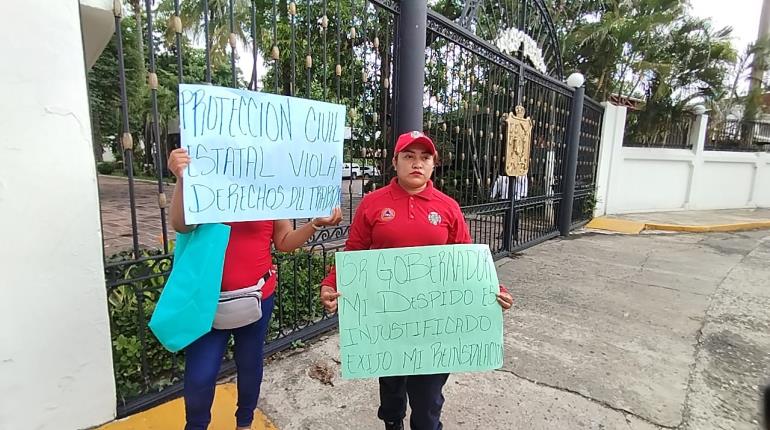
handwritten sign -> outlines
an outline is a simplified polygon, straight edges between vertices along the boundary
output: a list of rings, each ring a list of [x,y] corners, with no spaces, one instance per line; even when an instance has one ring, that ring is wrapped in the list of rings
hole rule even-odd
[[[448,245],[439,246],[344,252],[336,253],[337,285],[342,295],[339,299],[340,348],[343,378],[357,378],[492,370],[502,366],[503,352],[502,311],[495,298],[499,288],[495,267],[488,245]]]
[[[271,94],[215,86],[181,84],[179,91],[180,129],[182,146],[187,149],[192,160],[184,176],[184,206],[186,222],[193,224],[238,221],[303,218],[327,215],[340,203],[345,106]]]

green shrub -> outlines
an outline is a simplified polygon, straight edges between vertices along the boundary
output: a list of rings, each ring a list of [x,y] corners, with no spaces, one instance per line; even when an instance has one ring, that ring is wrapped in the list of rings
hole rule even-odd
[[[586,195],[583,201],[583,204],[581,208],[581,213],[584,219],[588,219],[588,220],[592,219],[598,201],[596,193],[593,189],[589,194]]]
[[[155,169],[152,165],[145,165],[142,170],[138,170],[135,172],[141,172],[141,175],[155,179],[157,178],[157,173]]]
[[[321,255],[303,250],[299,250],[293,253],[276,253],[274,257],[275,264],[279,266],[278,293],[268,335],[268,340],[276,339],[281,331],[303,328],[321,319],[323,311],[319,296],[321,281],[328,271],[327,269],[333,264],[333,256],[327,257],[325,264]]]
[[[102,162],[97,164],[97,171],[101,174],[105,175],[109,175],[113,173],[115,169],[115,164],[111,162]]]

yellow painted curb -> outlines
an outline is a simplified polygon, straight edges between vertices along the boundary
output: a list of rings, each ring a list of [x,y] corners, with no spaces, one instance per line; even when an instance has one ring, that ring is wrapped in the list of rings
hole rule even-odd
[[[770,220],[765,221],[760,221],[740,223],[709,225],[685,225],[669,224],[647,223],[645,225],[645,230],[653,230],[697,233],[714,232],[732,232],[753,230],[770,228]]]
[[[628,234],[638,234],[646,228],[644,223],[621,219],[604,217],[599,217],[591,220],[586,226],[587,228],[610,231]]]
[[[179,398],[151,409],[115,422],[109,423],[99,428],[99,430],[155,430],[184,429],[185,419],[183,399]],[[212,407],[212,421],[208,430],[235,430],[236,426],[234,415],[237,401],[236,386],[232,384],[217,385],[214,403]],[[256,410],[251,430],[278,430],[260,410]]]
[[[770,220],[756,221],[726,224],[702,225],[686,225],[659,223],[647,223],[608,217],[599,217],[594,219],[585,226],[588,228],[628,234],[638,234],[645,230],[699,233],[714,232],[732,232],[762,229],[770,229]]]

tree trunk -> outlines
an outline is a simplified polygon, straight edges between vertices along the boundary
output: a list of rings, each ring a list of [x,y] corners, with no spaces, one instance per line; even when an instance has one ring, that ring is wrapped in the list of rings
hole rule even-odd
[[[131,0],[131,5],[133,12],[135,20],[136,25],[137,45],[137,51],[140,53],[143,60],[141,63],[141,68],[142,76],[146,76],[146,60],[144,48],[144,42],[143,38],[144,32],[142,24],[142,8],[140,0]]]
[[[100,129],[99,124],[100,124],[98,112],[92,108],[91,110],[92,120],[91,118],[93,131],[92,136],[92,145],[95,159],[96,163],[103,162],[103,154],[102,141]]]
[[[749,82],[749,90],[752,91],[756,88],[761,88],[763,84],[763,80],[767,67],[764,55],[755,54],[751,68],[751,74]],[[756,44],[760,46],[764,43],[770,32],[770,0],[763,0],[763,4],[760,17],[760,21]]]
[[[604,87],[603,89],[605,77],[605,70],[603,70],[600,76],[597,84],[596,93],[601,95],[603,97],[599,99],[602,100],[607,100],[608,98],[607,94],[604,93]]]

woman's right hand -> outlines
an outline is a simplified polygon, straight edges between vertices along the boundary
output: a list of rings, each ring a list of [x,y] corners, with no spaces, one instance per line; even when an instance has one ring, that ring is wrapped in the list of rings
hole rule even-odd
[[[338,305],[338,298],[342,295],[331,287],[323,285],[321,289],[320,295],[322,304],[328,313],[333,313],[337,311]]]
[[[190,164],[191,160],[187,151],[183,148],[179,148],[172,151],[169,156],[168,161],[168,169],[179,179],[183,178],[183,173],[186,168]]]

